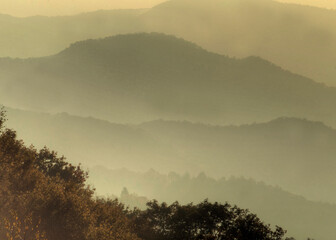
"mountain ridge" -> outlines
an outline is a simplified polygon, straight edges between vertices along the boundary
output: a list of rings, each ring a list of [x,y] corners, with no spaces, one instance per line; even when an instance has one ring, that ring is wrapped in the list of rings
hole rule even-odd
[[[274,1],[222,1],[216,0],[210,1],[177,1],[171,0],[153,8],[143,15],[144,21],[149,29],[175,35],[195,42],[199,45],[204,46],[211,51],[241,58],[251,55],[256,55],[275,63],[284,68],[332,86],[336,72],[333,65],[336,48],[334,44],[336,36],[334,22],[336,22],[336,11],[332,11],[321,9],[282,3]],[[315,62],[316,57],[323,65]]]
[[[335,80],[336,72],[334,62],[336,62],[336,34],[334,22],[336,22],[336,11],[273,1],[221,1],[215,0],[211,2],[205,1],[180,1],[169,1],[135,14],[127,13],[105,12],[69,17],[52,18],[32,24],[30,20],[17,22],[14,18],[12,22],[2,26],[0,20],[0,34],[7,37],[1,38],[0,51],[0,56],[25,57],[38,57],[52,55],[67,47],[71,43],[85,39],[106,37],[112,35],[139,32],[159,32],[176,35],[214,52],[240,58],[256,55],[275,63],[283,68],[331,86],[336,86]],[[203,6],[197,8],[197,4]],[[318,63],[314,59],[319,59]]]
[[[8,126],[17,129],[18,134],[28,145],[34,143],[40,148],[46,145],[69,157],[76,163],[82,162],[86,166],[97,164],[112,168],[124,167],[138,171],[145,171],[152,168],[165,172],[174,171],[180,173],[187,171],[194,175],[204,170],[209,176],[218,178],[231,175],[249,177],[275,185],[315,200],[321,200],[331,202],[336,202],[336,197],[331,190],[334,179],[334,161],[333,157],[336,152],[336,130],[319,123],[302,119],[282,118],[268,122],[237,126],[214,126],[208,124],[158,120],[145,123],[132,125],[111,123],[93,118],[85,118],[62,114],[53,115],[41,113],[34,113],[8,109]],[[323,173],[323,177],[317,177],[319,172]]]
[[[0,59],[0,84],[2,88],[0,99],[7,106],[36,110],[56,112],[64,111],[83,116],[92,116],[117,122],[141,122],[162,117],[166,119],[198,121],[223,124],[259,122],[266,121],[283,116],[303,118],[322,121],[328,125],[336,126],[334,105],[330,103],[336,102],[336,88],[329,87],[285,70],[259,57],[251,57],[240,60],[209,52],[189,42],[172,36],[155,33],[136,33],[95,40],[89,40],[78,43],[57,55],[42,58],[26,59]],[[42,103],[35,97],[40,94],[46,100]],[[123,106],[116,104],[123,101]]]

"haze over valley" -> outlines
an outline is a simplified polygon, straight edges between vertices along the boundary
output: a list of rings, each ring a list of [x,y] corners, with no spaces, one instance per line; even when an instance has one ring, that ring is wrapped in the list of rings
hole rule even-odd
[[[0,7],[0,107],[0,173],[0,238],[16,240],[169,240],[203,239],[226,240],[335,240],[336,212],[336,6],[334,2],[294,0],[192,0],[104,1],[10,1],[5,0]]]
[[[336,203],[336,196],[333,191],[335,178],[333,169],[336,139],[336,130],[328,127],[321,123],[292,118],[279,118],[265,123],[237,126],[220,126],[160,120],[131,125],[127,124],[117,124],[92,118],[84,118],[72,116],[65,113],[54,115],[14,110],[8,110],[8,125],[16,128],[21,138],[26,140],[27,145],[34,144],[40,148],[48,146],[78,163],[82,163],[87,167],[104,166],[111,169],[124,168],[144,172],[152,168],[164,173],[177,172],[181,174],[188,173],[194,175],[204,172],[209,176],[217,178],[234,176],[251,178],[284,188],[313,200]],[[95,186],[99,189],[105,186]]]
[[[208,52],[193,44],[171,36],[154,33],[144,34],[120,35],[99,40],[90,40],[77,43],[54,56],[24,60],[3,58],[0,62],[1,85],[2,84],[0,99],[6,106],[49,112],[67,112],[83,116],[91,116],[116,122],[138,123],[160,118],[220,124],[238,124],[267,121],[283,116],[305,118],[312,120],[323,121],[328,125],[335,126],[335,110],[336,93],[335,88],[326,86],[284,70],[258,57],[250,57],[243,59],[234,59]]]

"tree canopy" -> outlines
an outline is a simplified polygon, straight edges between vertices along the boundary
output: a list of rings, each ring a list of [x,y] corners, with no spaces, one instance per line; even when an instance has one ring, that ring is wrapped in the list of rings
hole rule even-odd
[[[0,119],[0,239],[22,240],[20,239],[31,240],[136,240],[140,239],[147,240],[205,239],[212,240],[282,240],[286,231],[279,227],[274,230],[268,225],[264,224],[258,217],[248,211],[228,204],[212,203],[206,200],[196,205],[191,204],[182,206],[178,202],[169,205],[155,201],[148,203],[148,208],[144,210],[135,209],[129,210],[116,200],[98,198],[94,198],[94,190],[86,184],[87,174],[80,166],[74,166],[66,161],[65,157],[58,157],[56,153],[46,148],[37,151],[33,146],[27,147],[22,140],[18,140],[15,131],[4,128],[5,114],[1,111]]]
[[[268,224],[266,225],[255,215],[246,210],[241,209],[236,206],[232,207],[230,204],[211,203],[206,200],[196,205],[191,204],[185,205],[181,205],[177,202],[170,205],[164,203],[160,204],[156,201],[148,202],[148,209],[141,211],[134,211],[133,214],[135,226],[134,227],[139,237],[148,240],[170,240],[181,239],[196,240],[200,239],[215,240],[231,240],[235,239],[240,240],[282,240],[285,232],[282,228],[278,227],[273,231]]]
[[[0,138],[0,220],[0,239],[24,239],[31,240],[42,239],[55,240],[66,239],[70,240],[97,239],[108,239],[129,240],[138,239],[130,230],[129,221],[124,213],[123,205],[113,200],[94,199],[94,190],[85,184],[87,173],[82,170],[80,166],[74,166],[65,161],[65,157],[58,157],[56,153],[45,148],[39,151],[31,147],[26,147],[22,140],[17,140],[15,131],[3,128],[5,117],[3,111],[0,116],[0,123],[2,128]]]

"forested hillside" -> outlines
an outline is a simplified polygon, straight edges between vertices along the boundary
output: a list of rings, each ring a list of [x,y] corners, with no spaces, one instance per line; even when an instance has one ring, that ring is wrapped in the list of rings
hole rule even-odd
[[[148,240],[189,239],[213,239],[218,236],[222,239],[237,239],[241,240],[255,238],[269,240],[282,240],[284,235],[285,231],[278,227],[274,230],[264,223],[255,215],[245,210],[225,204],[213,203],[206,201],[194,206],[183,206],[176,204],[169,206],[165,204],[161,205],[154,201],[148,206],[148,210],[140,211],[141,210],[129,211],[116,201],[105,199],[93,198],[94,191],[86,184],[87,174],[78,166],[72,165],[45,148],[39,151],[31,147],[27,147],[18,139],[14,130],[3,129],[4,115],[1,111],[0,116],[0,179],[1,188],[0,195],[0,238],[7,240],[17,239],[56,240],[62,239],[75,240],[138,240],[142,239]],[[191,223],[185,225],[186,220]]]

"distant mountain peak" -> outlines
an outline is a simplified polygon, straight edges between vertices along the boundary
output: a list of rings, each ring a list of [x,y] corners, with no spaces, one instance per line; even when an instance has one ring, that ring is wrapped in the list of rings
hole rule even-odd
[[[141,33],[121,34],[104,38],[96,39],[92,39],[76,42],[70,45],[71,46],[60,53],[61,54],[75,53],[79,50],[83,51],[87,48],[93,51],[98,51],[102,50],[105,52],[109,50],[121,48],[121,50],[141,50],[141,47],[145,46],[155,48],[159,47],[160,48],[172,46],[178,46],[186,48],[201,50],[206,51],[197,45],[177,37],[173,35],[169,35],[161,33],[154,32],[148,33]],[[160,44],[158,43],[166,45],[164,46],[157,45]],[[124,48],[127,47],[127,49]]]

